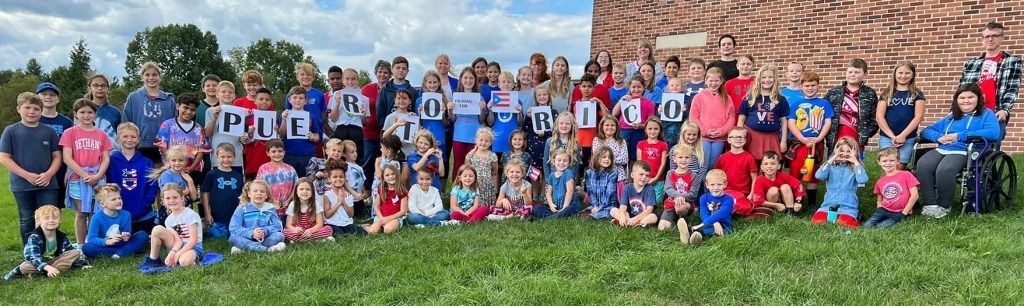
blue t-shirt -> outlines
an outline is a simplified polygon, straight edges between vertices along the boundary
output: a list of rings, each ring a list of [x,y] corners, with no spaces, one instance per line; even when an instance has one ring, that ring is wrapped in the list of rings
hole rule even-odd
[[[93,214],[88,230],[86,240],[86,244],[97,246],[106,247],[106,239],[110,237],[117,236],[124,232],[132,233],[131,224],[131,214],[124,210],[118,210],[116,216],[112,217],[101,211]]]
[[[689,111],[692,104],[693,98],[699,93],[707,87],[704,82],[697,83],[687,82],[684,86],[684,101],[685,109],[683,114],[683,118],[689,118]]]
[[[40,116],[39,123],[47,125],[53,128],[56,133],[58,138],[62,136],[63,132],[69,129],[74,126],[74,122],[69,118],[61,114],[56,115],[58,116],[52,117]]]
[[[239,173],[234,171],[222,171],[215,166],[206,176],[200,189],[205,193],[209,193],[211,214],[215,223],[225,224],[229,224],[234,210],[239,206],[241,193],[244,181],[244,177]]]
[[[612,107],[614,107],[622,98],[623,97],[627,95],[629,91],[628,87],[624,87],[621,89],[617,89],[613,86],[608,89]]]
[[[817,97],[808,99],[806,98],[791,108],[788,119],[792,120],[796,120],[796,124],[797,130],[801,132],[803,136],[809,138],[818,137],[822,130],[826,121],[831,119],[834,115],[833,109],[828,101],[823,98]]]
[[[780,90],[780,94],[785,97],[790,104],[790,109],[794,109],[796,105],[804,100],[804,95],[802,90],[793,89],[786,87],[782,87]]]
[[[439,162],[438,158],[435,156],[429,156],[427,161],[424,166],[432,172],[433,172],[432,186],[441,191],[443,187],[438,174]],[[417,176],[415,171],[413,165],[417,163],[422,159],[422,155],[418,152],[415,152],[407,156],[407,165],[412,175],[410,175],[410,186],[415,186],[417,183]]]
[[[494,113],[494,124],[493,129],[495,136],[492,147],[492,151],[498,154],[510,151],[510,137],[512,133],[520,128],[518,117],[521,114],[513,113]]]
[[[30,128],[19,121],[6,127],[0,137],[0,152],[7,153],[13,161],[26,171],[33,173],[47,172],[53,160],[52,153],[60,151],[59,144],[59,138],[50,127],[41,124]],[[47,186],[41,187],[29,182],[12,171],[8,171],[9,177],[9,189],[14,192],[47,189],[56,189],[58,180],[64,180],[63,176],[54,175]]]
[[[752,107],[746,98],[742,102],[738,114],[741,115],[746,115],[745,125],[749,128],[761,132],[780,132],[783,124],[785,124],[783,118],[789,115],[789,104],[784,96],[779,96],[779,100],[773,109],[771,101],[767,96],[759,96]]]
[[[491,92],[496,90],[500,91],[500,89],[496,86],[492,87],[485,80],[480,86],[480,91],[482,96],[485,97],[485,102],[489,102],[489,100],[491,96]]]
[[[481,128],[480,115],[455,115],[456,118],[453,129],[453,140],[464,143],[475,144],[475,138],[477,130]],[[484,101],[488,96],[481,95],[481,101]]]
[[[283,139],[284,147],[286,154],[292,156],[314,156],[316,153],[316,143],[315,143],[307,138],[299,139],[288,139],[283,135],[281,135]],[[310,133],[321,135],[321,140],[323,140],[323,134],[322,136],[323,126],[319,119],[319,113],[310,112],[310,119],[311,117],[309,128]],[[284,123],[280,115],[278,117],[278,125],[284,124]],[[305,111],[309,112],[308,107],[304,107]]]
[[[446,128],[443,121],[444,120],[424,119],[421,116],[420,121],[421,127],[430,131],[436,143],[438,143],[442,147],[445,143],[445,136]],[[417,98],[415,102],[414,108],[418,114],[422,115],[422,112],[419,111],[422,103],[422,94],[421,97]]]
[[[157,180],[158,186],[162,189],[164,185],[173,184],[179,186],[182,190],[186,190],[188,186],[182,175],[173,171],[169,170],[164,170],[160,175]]]
[[[623,185],[619,201],[620,205],[625,205],[631,217],[638,215],[644,211],[647,207],[657,205],[655,189],[652,185],[648,185],[638,192],[633,183]]]
[[[116,136],[116,129],[121,122],[121,111],[109,103],[106,103],[99,107],[97,112],[95,121],[96,127],[104,131],[107,135],[116,150],[120,150],[120,145],[117,141]]]
[[[886,111],[885,119],[893,133],[898,135],[907,128],[914,117],[915,113],[915,108],[917,101],[922,101],[927,100],[922,92],[918,91],[916,98],[911,100],[909,91],[894,91],[893,96],[888,103]],[[910,138],[916,137],[917,133],[917,128],[907,136]]]
[[[654,89],[650,90],[645,90],[644,97],[653,102],[657,107],[658,104],[659,106],[662,101],[662,95],[663,93],[662,88],[656,87]]]

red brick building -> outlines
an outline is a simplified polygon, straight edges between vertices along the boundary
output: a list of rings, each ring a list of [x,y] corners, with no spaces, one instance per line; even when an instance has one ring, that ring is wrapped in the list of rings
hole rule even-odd
[[[733,34],[738,38],[737,55],[752,54],[755,58],[755,67],[768,63],[777,63],[783,70],[788,62],[797,61],[822,75],[824,91],[840,83],[848,61],[859,56],[869,63],[868,84],[880,92],[884,89],[895,65],[902,61],[913,61],[918,67],[917,82],[929,99],[923,124],[928,125],[947,113],[965,61],[983,53],[981,31],[987,22],[995,20],[1007,27],[1003,49],[1018,56],[1024,53],[1024,24],[1024,0],[959,1],[939,0],[900,1],[830,0],[801,1],[797,0],[736,0],[710,1],[676,0],[636,1],[594,0],[591,59],[601,50],[609,50],[615,63],[635,60],[638,38],[647,38],[656,44],[654,56],[660,61],[673,54],[683,58],[700,56],[709,62],[718,58],[717,39],[721,34]],[[1024,153],[1024,99],[1018,101],[1009,125],[1004,150]]]

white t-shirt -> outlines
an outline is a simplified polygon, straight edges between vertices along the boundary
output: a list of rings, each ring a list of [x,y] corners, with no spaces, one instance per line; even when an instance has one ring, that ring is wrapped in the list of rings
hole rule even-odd
[[[321,214],[323,213],[324,209],[321,201],[314,201],[314,207],[316,211],[316,213]],[[294,210],[291,208],[298,204],[294,202],[291,202],[286,211],[287,216],[294,216]],[[307,213],[308,211],[308,207],[302,209],[302,213]]]
[[[216,168],[219,163],[217,157],[216,150],[221,143],[229,143],[234,147],[235,153],[235,157],[232,164],[233,167],[241,167],[244,165],[243,156],[243,147],[240,141],[240,137],[230,136],[216,131],[213,136],[208,138],[212,151],[210,155],[212,163],[212,167]],[[217,120],[213,115],[214,108],[211,107],[206,110],[206,118],[212,118],[207,121],[213,121],[215,126],[218,125]]]
[[[191,208],[185,207],[183,211],[179,214],[175,214],[173,213],[169,214],[164,223],[165,227],[176,231],[183,241],[187,242],[190,238],[189,226],[195,224],[197,228],[197,244],[203,242],[202,223],[200,216],[194,211]]]
[[[443,209],[443,204],[437,188],[430,186],[428,191],[424,192],[418,184],[409,189],[409,201],[408,205],[410,214],[415,213],[430,217],[433,216]]]
[[[337,226],[347,226],[353,223],[353,219],[346,213],[345,207],[340,207],[333,216],[325,219],[326,224]],[[328,204],[332,207],[340,204],[341,200],[338,195],[332,190],[325,193],[325,196]],[[351,195],[347,195],[344,199],[344,205],[350,207],[354,207],[354,199]],[[321,206],[320,210],[323,211]]]
[[[339,108],[339,115],[337,121],[331,121],[328,115],[328,121],[331,127],[335,128],[341,125],[352,125],[362,127],[363,116],[353,115],[347,112],[343,106]],[[327,105],[329,112],[333,112],[334,110],[337,98],[335,97],[340,97],[343,90],[339,90],[332,93]],[[357,91],[353,92],[349,89],[349,93],[362,95]],[[363,110],[368,112],[370,110]]]

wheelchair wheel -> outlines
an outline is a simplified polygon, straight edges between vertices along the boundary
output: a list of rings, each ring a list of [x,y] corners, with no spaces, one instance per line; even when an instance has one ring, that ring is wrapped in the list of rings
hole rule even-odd
[[[978,178],[980,179],[979,186],[982,199],[978,209],[983,213],[1004,210],[1011,208],[1013,200],[1016,195],[1017,181],[1017,170],[1014,162],[1010,156],[1000,151],[994,151],[985,157]]]

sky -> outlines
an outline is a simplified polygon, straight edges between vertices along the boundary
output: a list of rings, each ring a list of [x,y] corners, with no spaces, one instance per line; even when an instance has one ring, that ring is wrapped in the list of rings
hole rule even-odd
[[[567,56],[573,77],[578,77],[589,54],[593,2],[568,0],[436,0],[430,1],[358,0],[125,0],[99,1],[67,0],[44,1],[0,0],[0,65],[0,69],[24,68],[29,58],[36,58],[46,71],[68,63],[68,54],[76,41],[81,38],[85,40],[92,55],[92,67],[99,72],[113,76],[123,76],[127,45],[138,31],[162,25],[191,23],[217,36],[223,57],[233,47],[244,47],[265,36],[275,41],[283,39],[302,46],[324,72],[332,65],[371,71],[376,60],[405,56],[410,60],[410,80],[417,85],[426,69],[432,69],[434,60],[439,53],[449,54],[455,71],[467,66],[478,56],[499,62],[504,70],[514,70],[527,64],[530,54],[539,51],[547,55],[549,62],[557,55]]]

